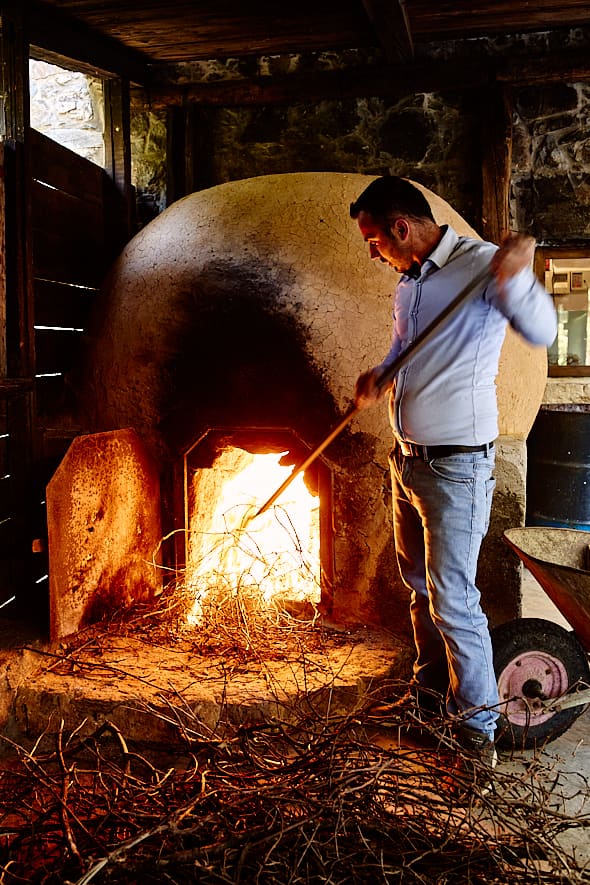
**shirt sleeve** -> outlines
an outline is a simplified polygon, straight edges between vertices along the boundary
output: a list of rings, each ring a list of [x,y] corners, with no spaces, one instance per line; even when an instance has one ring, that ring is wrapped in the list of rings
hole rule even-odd
[[[501,291],[494,280],[489,284],[486,294],[487,299],[506,317],[512,328],[525,338],[530,344],[549,347],[553,342],[557,333],[557,318],[555,308],[551,297],[538,280],[532,270],[525,268],[503,284]]]
[[[376,365],[374,370],[380,375],[384,374],[391,367],[402,351],[402,343],[396,331],[395,316],[395,312],[393,316],[392,329],[393,328],[391,345],[387,354],[380,364]],[[393,381],[392,377],[389,381]]]

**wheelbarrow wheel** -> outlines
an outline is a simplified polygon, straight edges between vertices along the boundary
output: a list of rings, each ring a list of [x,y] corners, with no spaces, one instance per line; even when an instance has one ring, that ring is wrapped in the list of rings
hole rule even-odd
[[[533,749],[553,740],[565,732],[584,711],[588,705],[581,705],[554,712],[545,710],[540,702],[544,699],[557,698],[590,685],[590,671],[587,655],[573,633],[550,621],[534,618],[523,618],[503,624],[491,631],[495,669],[500,699],[500,714],[495,742],[502,748]]]

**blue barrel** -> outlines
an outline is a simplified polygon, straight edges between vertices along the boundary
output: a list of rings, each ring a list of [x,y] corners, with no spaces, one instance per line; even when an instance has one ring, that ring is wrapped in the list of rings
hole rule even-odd
[[[542,407],[537,416],[527,441],[527,526],[551,526],[590,531],[590,404],[578,405],[568,404]]]

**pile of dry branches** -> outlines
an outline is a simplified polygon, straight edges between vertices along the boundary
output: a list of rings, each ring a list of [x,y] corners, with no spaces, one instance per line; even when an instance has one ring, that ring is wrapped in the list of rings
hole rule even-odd
[[[23,747],[4,736],[5,753],[0,756],[0,885],[35,883],[39,885],[115,885],[255,883],[262,885],[399,885],[505,883],[590,883],[590,871],[577,859],[568,837],[590,826],[590,790],[583,779],[565,781],[545,754],[494,771],[490,790],[480,788],[476,768],[467,779],[447,721],[422,723],[417,708],[390,711],[382,721],[369,701],[349,714],[336,713],[330,702],[329,672],[324,693],[300,690],[288,708],[282,700],[283,717],[234,726],[224,719],[214,730],[208,729],[178,692],[162,696],[163,704],[144,707],[143,712],[166,722],[178,739],[166,752],[131,746],[115,724],[107,722],[91,735],[84,721],[74,733],[50,726],[32,746]],[[265,607],[233,590],[208,606],[198,631],[186,629],[187,596],[181,586],[164,593],[154,607],[139,607],[79,633],[72,647],[50,666],[82,667],[81,646],[100,646],[100,634],[126,636],[159,645],[189,643],[203,656],[258,660],[293,654],[305,660],[310,649],[321,649],[327,638],[313,616],[303,622],[277,606]],[[416,727],[421,730],[419,747],[409,738]]]
[[[398,737],[419,717],[412,709],[391,716],[385,733],[368,707],[344,718],[320,714],[303,698],[291,722],[268,721],[214,733],[207,732],[188,708],[178,709],[179,745],[164,763],[130,749],[119,730],[108,723],[92,735],[48,733],[28,750],[12,743],[3,771],[0,805],[0,882],[6,885],[28,882],[55,885],[98,883],[203,883],[289,883],[293,885],[405,883],[570,883],[590,883],[590,871],[577,863],[574,850],[565,849],[562,834],[590,826],[588,813],[569,814],[557,786],[561,777],[539,756],[506,772],[501,765],[493,775],[491,792],[481,791],[475,778],[456,792],[456,748],[442,724],[425,735],[432,749],[417,749]],[[588,786],[581,780],[576,786],[579,809],[588,804]]]

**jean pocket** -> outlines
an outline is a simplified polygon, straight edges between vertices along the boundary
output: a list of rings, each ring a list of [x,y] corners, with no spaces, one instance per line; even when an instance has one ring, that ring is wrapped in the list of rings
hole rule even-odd
[[[469,483],[475,479],[476,466],[472,457],[463,455],[451,455],[447,458],[436,458],[432,461],[427,462],[430,469],[435,475],[450,482]]]
[[[453,482],[465,484],[472,483],[481,473],[482,469],[489,475],[491,469],[487,463],[487,460],[466,453],[433,460],[429,462],[429,469],[438,477]]]

